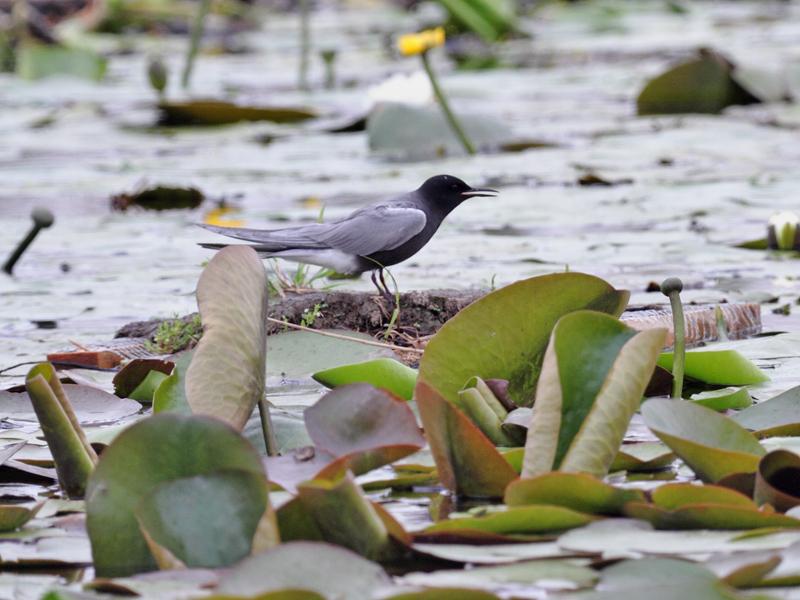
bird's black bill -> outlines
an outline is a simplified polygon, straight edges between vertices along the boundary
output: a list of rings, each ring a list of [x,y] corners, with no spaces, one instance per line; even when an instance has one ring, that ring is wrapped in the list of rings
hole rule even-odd
[[[464,192],[460,195],[467,197],[494,197],[498,195],[498,191],[493,189],[487,188],[474,188]]]

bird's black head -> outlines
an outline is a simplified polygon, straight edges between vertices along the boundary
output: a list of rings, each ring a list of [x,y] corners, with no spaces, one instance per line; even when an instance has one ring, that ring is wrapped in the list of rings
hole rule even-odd
[[[420,188],[420,191],[429,202],[434,206],[446,207],[451,209],[470,197],[483,196],[489,197],[497,195],[497,191],[492,189],[484,188],[473,188],[459,178],[449,175],[438,175],[430,178],[425,181]]]

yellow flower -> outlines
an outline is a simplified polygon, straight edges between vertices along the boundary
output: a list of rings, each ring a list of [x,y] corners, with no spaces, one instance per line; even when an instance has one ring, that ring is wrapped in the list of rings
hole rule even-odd
[[[245,224],[243,220],[227,218],[226,215],[238,213],[240,210],[230,207],[217,207],[208,211],[204,216],[203,220],[205,224],[226,227],[241,227]]]
[[[420,54],[436,47],[444,45],[445,39],[445,33],[442,27],[422,31],[418,33],[402,35],[398,41],[398,47],[402,55],[408,56]]]

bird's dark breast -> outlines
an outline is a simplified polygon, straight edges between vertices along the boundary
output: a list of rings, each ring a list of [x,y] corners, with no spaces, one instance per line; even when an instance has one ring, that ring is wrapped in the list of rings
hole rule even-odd
[[[429,224],[419,233],[406,242],[395,248],[390,250],[376,252],[363,259],[372,265],[369,269],[377,268],[375,263],[385,266],[391,266],[406,260],[415,254],[424,247],[435,233],[442,219],[429,219]]]

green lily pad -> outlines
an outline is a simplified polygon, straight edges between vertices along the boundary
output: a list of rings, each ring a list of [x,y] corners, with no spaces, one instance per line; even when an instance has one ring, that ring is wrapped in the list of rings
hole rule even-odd
[[[730,417],[743,427],[755,431],[759,437],[783,436],[800,435],[800,385],[767,400],[756,404]]]
[[[156,568],[156,564],[141,533],[135,514],[140,502],[160,484],[184,478],[205,475],[228,469],[240,469],[262,476],[263,468],[260,457],[250,445],[225,423],[206,417],[162,413],[139,422],[124,431],[107,447],[89,481],[86,498],[87,528],[91,542],[95,568],[99,576],[124,576]],[[190,510],[192,505],[185,505],[184,510]]]
[[[289,542],[245,559],[222,576],[217,589],[217,593],[244,596],[252,596],[290,588],[314,591],[326,598],[346,598],[350,600],[372,600],[376,589],[390,585],[391,581],[382,568],[376,563],[369,561],[346,549],[318,542]]]
[[[367,137],[370,150],[381,156],[406,160],[421,160],[444,156],[459,156],[465,153],[462,145],[438,106],[423,107],[391,102],[384,102],[376,106],[369,115],[367,121]],[[503,142],[510,141],[514,136],[506,123],[488,115],[458,114],[459,121],[475,148],[497,149]]]
[[[762,455],[766,452],[754,436],[729,418],[707,408],[682,400],[654,398],[644,403],[641,410],[647,426],[685,462],[704,481],[713,483],[729,475],[754,472]]]
[[[472,31],[482,38],[487,43],[494,42],[502,35],[512,30],[515,25],[517,4],[511,0],[438,0],[443,5],[458,24]]]
[[[507,484],[517,477],[517,473],[480,429],[453,404],[444,399],[436,390],[423,381],[419,381],[415,390],[415,398],[429,445],[435,461],[440,479],[444,487],[455,493],[473,497],[502,497]]]
[[[617,488],[585,473],[550,472],[534,478],[520,479],[513,482],[506,488],[504,500],[508,506],[535,505],[552,505],[565,507],[583,513],[609,515],[622,515],[622,509],[626,502],[644,501],[645,496],[641,490]]]
[[[31,507],[19,505],[0,504],[0,533],[4,533],[17,530],[35,516],[43,506],[45,502],[40,502]]]
[[[181,478],[159,484],[143,498],[134,512],[140,525],[150,538],[190,568],[197,567],[213,568],[230,566],[250,554],[257,527],[268,506],[267,487],[264,474],[250,471],[226,469],[203,475]]]
[[[264,397],[266,350],[267,279],[265,270],[255,251],[248,246],[236,245],[221,249],[204,269],[197,286],[197,300],[204,328],[204,333],[196,348],[186,373],[185,390],[187,402],[194,413],[210,415],[228,423],[238,430],[243,428],[255,406]]]
[[[672,68],[648,82],[637,99],[638,115],[695,113],[704,113],[717,114],[730,105],[743,105],[761,102],[758,98],[740,85],[732,76],[733,66],[727,59],[712,51],[704,51],[699,58],[684,63]]]
[[[717,385],[736,386],[749,385],[769,381],[768,377],[754,364],[735,350],[713,350],[713,347],[708,347],[712,349],[697,349],[686,352],[685,369],[685,376],[704,383]],[[658,365],[670,371],[673,365],[673,355],[670,351],[662,354],[658,360]]]
[[[170,361],[149,358],[151,359],[134,359],[127,363],[114,377],[112,381],[114,388],[114,393],[121,398],[130,398],[132,393],[139,388],[152,371],[156,371],[166,375],[172,374],[174,367],[174,363]],[[152,396],[146,402],[150,403]],[[133,399],[141,401],[138,397]]]
[[[739,388],[729,387],[725,388],[702,392],[694,394],[690,397],[691,401],[719,412],[723,412],[732,409],[743,409],[752,405],[753,401],[748,389],[744,387]]]
[[[45,44],[33,42],[27,42],[20,45],[16,52],[16,71],[21,78],[33,80],[54,76],[62,76],[66,75],[98,81],[102,80],[105,74],[107,62],[105,58],[88,49],[67,47],[54,44]]]
[[[155,392],[159,385],[169,376],[157,370],[151,370],[137,387],[133,390],[129,396],[131,399],[136,400],[144,404],[152,404]]]
[[[157,387],[153,395],[153,412],[157,413],[166,411],[173,412],[191,413],[191,409],[186,399],[185,387],[186,373],[193,357],[194,350],[190,350],[181,353],[174,358],[174,367],[170,375],[165,378]]]
[[[411,400],[417,377],[417,371],[396,360],[388,358],[380,358],[369,361],[332,368],[314,373],[312,378],[328,388],[334,388],[353,383],[368,383],[376,387],[384,389],[406,400]]]
[[[509,397],[520,406],[531,405],[551,331],[560,317],[576,310],[591,309],[619,316],[627,303],[629,292],[616,290],[602,279],[579,273],[560,273],[522,280],[488,294],[462,310],[439,330],[429,342],[420,364],[419,377],[450,402],[457,402],[459,392],[470,378],[477,376],[485,380],[502,379],[509,381]]]
[[[734,591],[716,577],[713,572],[700,565],[672,558],[646,558],[637,560],[627,560],[604,569],[601,573],[597,591],[583,593],[572,596],[575,600],[617,600],[621,598],[647,598],[651,600],[673,600],[677,598],[683,598],[695,600],[732,600],[739,597]]]
[[[746,507],[709,503],[689,504],[673,510],[668,510],[642,503],[631,503],[625,506],[625,515],[650,522],[656,529],[673,530],[743,530],[769,528],[800,528],[800,520],[784,515],[758,509],[754,507]]]
[[[311,109],[300,107],[243,106],[228,102],[215,100],[191,100],[183,102],[163,102],[158,105],[159,113],[159,125],[170,126],[196,126],[200,125],[211,126],[223,125],[246,121],[269,121],[279,123],[296,123],[318,117],[317,113]]]
[[[665,342],[666,330],[660,328],[637,332],[614,317],[594,311],[576,311],[561,318],[555,326],[545,357],[536,393],[536,408],[528,433],[522,477],[532,477],[554,470],[589,473],[600,478],[607,473],[622,442],[630,421],[637,409],[655,366],[656,359]]]
[[[638,443],[623,444],[618,451],[610,468],[610,472],[619,471],[642,472],[658,470],[668,467],[677,458],[674,452],[667,446],[660,442],[640,442]]]
[[[453,518],[435,523],[424,530],[424,533],[440,532],[477,531],[499,534],[532,534],[558,532],[585,525],[594,520],[593,516],[562,507],[539,504],[532,506],[514,506],[506,510],[492,511],[484,516]]]
[[[759,463],[756,478],[754,495],[755,501],[759,504],[769,504],[777,510],[783,512],[800,505],[800,477],[800,456],[787,450],[774,450],[763,457]]]

